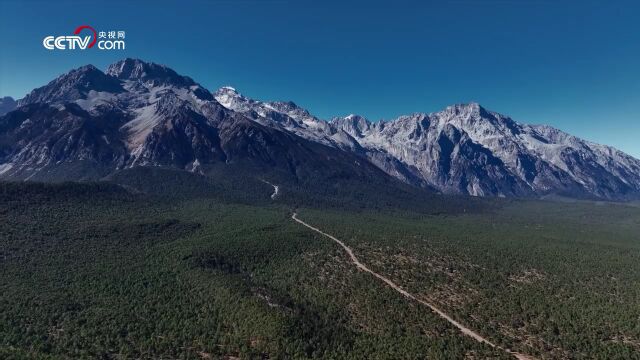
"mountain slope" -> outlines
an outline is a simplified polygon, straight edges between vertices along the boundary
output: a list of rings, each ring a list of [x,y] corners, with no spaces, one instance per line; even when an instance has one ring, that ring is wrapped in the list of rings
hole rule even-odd
[[[619,200],[633,199],[640,197],[640,161],[613,148],[585,141],[548,126],[528,125],[518,123],[506,116],[487,110],[475,103],[450,106],[442,111],[430,114],[418,113],[387,121],[373,122],[356,115],[333,119],[326,124],[292,103],[262,102],[246,98],[234,89],[226,87],[216,91],[215,96],[226,108],[252,115],[255,120],[273,127],[284,128],[306,138],[363,155],[388,174],[410,184],[433,187],[445,193],[468,194],[478,196],[540,196],[552,194],[583,198],[599,198]]]
[[[364,147],[380,148],[410,166],[416,166],[427,181],[439,188],[447,189],[450,183],[461,185],[460,192],[475,195],[509,195],[508,190],[515,194],[526,193],[541,195],[552,193],[578,197],[593,197],[615,199],[623,199],[637,197],[640,190],[640,161],[610,147],[590,143],[547,126],[536,126],[520,124],[503,115],[488,111],[477,104],[450,106],[441,112],[400,117],[393,121],[373,126],[369,123],[364,133],[350,132]],[[347,129],[354,128],[344,125],[354,120],[336,118],[332,123]],[[454,133],[459,133],[457,140],[447,144]],[[472,159],[468,158],[471,153],[487,155]],[[496,186],[493,190],[487,187],[490,183]],[[459,163],[461,156],[465,161]]]
[[[420,188],[436,189],[442,193],[509,197],[559,195],[572,197],[623,200],[640,199],[640,161],[613,148],[585,141],[548,126],[525,125],[473,103],[451,106],[439,112],[407,115],[391,121],[372,122],[355,114],[325,122],[292,102],[263,102],[245,97],[231,87],[223,87],[213,94],[189,77],[181,75],[166,66],[133,59],[124,59],[109,66],[106,72],[89,65],[75,69],[34,90],[15,104],[6,100],[8,113],[0,117],[0,179],[56,181],[100,179],[119,170],[140,166],[170,167],[205,175],[220,165],[246,169],[253,176],[269,176],[298,186],[335,187],[342,180],[356,181],[361,187],[388,186],[398,188],[398,180]]]
[[[0,118],[0,175],[1,179],[52,181],[101,179],[121,170],[142,166],[169,167],[207,175],[217,166],[228,166],[254,177],[268,177],[300,186],[310,186],[315,189],[331,187],[343,180],[394,187],[402,184],[356,154],[302,138],[285,129],[266,126],[240,113],[228,109],[219,104],[208,91],[188,77],[179,75],[167,67],[134,59],[126,59],[111,65],[105,73],[92,66],[85,66],[58,77],[47,85],[34,90],[19,102],[20,107]]]

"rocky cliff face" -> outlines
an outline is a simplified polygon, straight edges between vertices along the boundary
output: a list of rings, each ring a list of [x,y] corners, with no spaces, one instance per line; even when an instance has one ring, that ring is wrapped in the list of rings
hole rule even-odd
[[[640,161],[613,148],[588,142],[547,126],[536,126],[520,124],[503,115],[488,111],[477,104],[454,105],[438,113],[408,115],[386,123],[358,125],[357,128],[364,128],[363,132],[349,131],[364,148],[381,149],[409,166],[417,168],[422,177],[430,184],[445,191],[482,195],[558,194],[581,197],[624,198],[636,196],[640,188]],[[348,129],[357,127],[350,124],[355,120],[335,119],[333,124]]]
[[[167,67],[134,59],[125,59],[110,66],[105,74],[93,66],[81,67],[59,77],[45,86],[34,90],[19,102],[19,108],[0,118],[0,178],[40,180],[44,181],[98,179],[118,170],[139,166],[167,166],[205,174],[208,166],[219,164],[237,164],[254,169],[254,174],[263,171],[277,172],[296,181],[319,179],[341,173],[356,177],[387,177],[385,173],[355,155],[302,138],[284,129],[265,126],[242,113],[230,110],[218,103],[210,92],[189,78],[179,75]]]
[[[245,164],[256,171],[277,171],[297,181],[329,179],[333,176],[388,180],[394,178],[418,187],[433,188],[445,193],[485,196],[538,196],[553,194],[575,197],[623,200],[640,198],[640,161],[613,148],[585,141],[548,126],[525,125],[473,103],[451,106],[439,112],[407,115],[391,121],[371,122],[355,114],[325,122],[292,102],[265,102],[247,98],[230,87],[223,87],[213,94],[190,78],[179,74],[165,66],[134,59],[126,59],[113,64],[104,72],[90,65],[75,69],[36,89],[17,102],[4,98],[0,104],[7,113],[0,117],[0,179],[67,180],[98,179],[118,170],[139,166],[167,166],[204,174],[212,164]]]
[[[282,126],[281,116],[286,116],[284,127],[303,137],[364,155],[373,163],[387,173],[410,184],[433,187],[445,193],[468,194],[478,196],[538,196],[550,194],[584,198],[627,199],[637,198],[640,191],[640,161],[611,147],[595,144],[575,137],[551,127],[521,124],[506,116],[485,109],[476,103],[455,105],[432,114],[420,113],[400,117],[390,121],[371,122],[358,115],[336,118],[323,125],[314,125],[319,121],[303,109],[278,108],[270,103],[247,99],[235,91],[228,91],[223,88],[214,95],[227,107],[236,111],[254,113],[259,121],[272,126]],[[244,99],[240,107],[238,98]],[[263,108],[278,112],[273,114]]]

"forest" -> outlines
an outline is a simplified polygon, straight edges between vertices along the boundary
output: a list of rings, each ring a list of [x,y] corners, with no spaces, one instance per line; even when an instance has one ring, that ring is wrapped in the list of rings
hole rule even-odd
[[[505,352],[474,341],[420,304],[408,300],[367,273],[357,270],[341,248],[326,238],[290,220],[294,209],[301,219],[337,237],[352,247],[360,260],[414,294],[437,305],[457,320],[499,345],[541,359],[640,359],[640,207],[621,204],[580,201],[486,200],[427,196],[416,206],[382,195],[369,207],[364,193],[344,207],[339,193],[326,202],[316,201],[321,195],[304,192],[304,185],[281,187],[282,195],[271,201],[271,186],[258,181],[194,182],[175,173],[174,184],[184,184],[185,196],[168,196],[172,191],[144,183],[158,192],[150,195],[134,177],[128,177],[125,186],[103,183],[66,184],[0,183],[0,359],[105,358],[154,358],[205,359],[212,358],[459,359],[510,358]]]

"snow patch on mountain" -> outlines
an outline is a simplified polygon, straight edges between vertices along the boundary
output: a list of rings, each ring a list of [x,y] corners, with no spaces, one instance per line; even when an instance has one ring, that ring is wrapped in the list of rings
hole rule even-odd
[[[425,184],[449,193],[464,193],[477,196],[543,195],[555,191],[573,196],[616,197],[618,193],[623,198],[640,192],[640,161],[612,148],[582,140],[551,127],[521,124],[504,115],[484,109],[477,103],[452,105],[439,112],[404,115],[390,121],[372,122],[361,116],[353,114],[326,122],[315,117],[305,110],[290,102],[262,102],[245,97],[232,88],[225,87],[218,90],[214,96],[226,108],[254,116],[254,120],[266,125],[284,129],[307,139],[362,154],[388,174],[415,185]]]
[[[330,146],[345,149],[357,149],[357,143],[345,132],[333,129],[327,122],[319,119],[294,103],[277,101],[273,102],[263,102],[247,98],[241,94],[233,87],[225,86],[215,92],[214,97],[221,105],[230,110],[242,113],[260,124],[288,131],[304,138]]]
[[[7,172],[13,168],[13,164],[9,163],[5,163],[7,164],[0,164],[0,174],[3,174]]]
[[[5,149],[0,160],[0,175],[24,178],[53,165],[82,160],[94,164],[110,164],[119,168],[141,165],[172,165],[194,172],[213,161],[231,161],[222,146],[232,146],[234,139],[221,137],[237,134],[242,140],[239,150],[243,155],[260,156],[265,154],[253,150],[253,145],[270,145],[264,137],[287,133],[287,139],[299,139],[289,134],[357,156],[357,164],[373,164],[388,174],[412,185],[431,187],[444,193],[467,194],[478,196],[541,196],[549,194],[622,200],[640,198],[640,161],[614,148],[586,141],[549,126],[524,124],[474,103],[452,105],[438,112],[409,114],[387,121],[372,122],[356,113],[324,121],[291,101],[260,101],[246,97],[230,86],[221,87],[213,94],[189,77],[180,75],[168,67],[135,59],[125,59],[112,64],[105,73],[90,65],[75,69],[34,90],[14,104],[4,98],[0,100],[0,112],[6,102],[10,112],[17,105],[20,110],[7,113],[12,119],[5,131],[19,141]],[[263,126],[278,130],[265,135]]]

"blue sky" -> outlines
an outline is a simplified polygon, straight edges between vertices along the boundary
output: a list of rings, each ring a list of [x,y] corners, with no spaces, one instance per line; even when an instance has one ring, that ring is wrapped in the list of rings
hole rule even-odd
[[[420,111],[432,112],[451,104],[474,101],[524,123],[546,123],[592,141],[612,145],[640,159],[640,1],[527,1],[505,0],[348,2],[276,1],[57,1],[1,0],[0,5],[0,29],[3,35],[0,57],[0,96],[20,97],[74,67],[90,63],[102,68],[122,57],[135,57],[168,65],[212,90],[230,84],[249,97],[267,100],[292,100],[322,118],[357,113],[374,120]],[[47,51],[41,44],[46,35],[70,35],[77,26],[86,24],[100,30],[126,30],[126,51]]]

